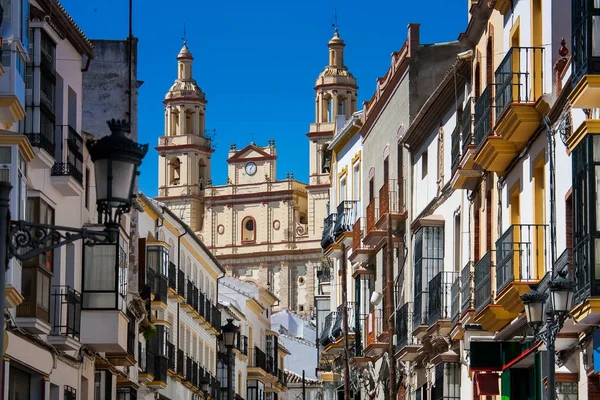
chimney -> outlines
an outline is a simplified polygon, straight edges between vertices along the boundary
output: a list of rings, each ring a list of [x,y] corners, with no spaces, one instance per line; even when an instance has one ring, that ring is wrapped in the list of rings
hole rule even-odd
[[[420,24],[414,23],[410,23],[408,26],[408,41],[409,45],[408,50],[408,57],[413,58],[416,54],[417,49],[419,48],[420,40]]]

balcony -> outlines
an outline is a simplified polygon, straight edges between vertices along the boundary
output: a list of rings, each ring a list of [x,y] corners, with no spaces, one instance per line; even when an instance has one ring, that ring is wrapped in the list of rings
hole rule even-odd
[[[321,242],[321,246],[323,250],[326,250],[329,246],[335,242],[335,236],[334,231],[335,225],[336,215],[335,213],[329,215],[324,221],[324,225],[322,237]]]
[[[193,282],[188,279],[186,281],[185,300],[181,307],[189,314],[194,314],[195,310],[197,309],[197,305],[198,297],[194,296],[195,290],[195,286]]]
[[[542,279],[547,269],[547,234],[548,226],[544,225],[513,225],[496,241],[496,302],[508,312],[516,315],[521,313],[524,309],[520,296],[530,290],[529,285],[538,282]]]
[[[547,114],[549,110],[548,104],[541,100],[543,93],[543,66],[544,60],[543,47],[513,47],[508,52],[495,72],[496,92],[495,100],[496,116],[495,130],[505,141],[513,145],[519,151],[524,147],[540,125],[543,114]]]
[[[52,274],[49,269],[31,264],[24,263],[22,270],[22,284],[21,293],[23,297],[23,301],[17,307],[16,313],[18,326],[36,334],[49,334],[51,330],[50,321],[50,293],[51,289],[50,284]],[[51,258],[43,258],[43,256],[38,256],[39,263],[45,261],[50,262]]]
[[[167,384],[168,368],[168,358],[164,356],[153,356],[154,360],[153,377],[153,381],[145,383],[146,386],[155,389],[162,389],[166,388]]]
[[[32,147],[36,148],[36,159],[31,164],[34,169],[41,169],[52,168],[55,163],[55,147],[54,138],[42,133],[27,133],[26,135]],[[38,151],[40,150],[44,150],[44,152]]]
[[[355,263],[364,263],[368,262],[371,257],[375,255],[375,248],[364,243],[363,239],[366,235],[366,219],[362,217],[357,219],[353,227],[352,232],[352,251],[349,256],[350,262]]]
[[[459,146],[460,153],[453,169],[452,184],[452,188],[457,189],[474,190],[479,180],[482,175],[482,171],[477,167],[474,160],[475,152],[475,143],[473,127],[473,102],[470,97],[466,102],[462,112],[461,119],[458,126],[460,130],[460,138],[458,138],[459,132],[452,140],[459,140],[456,144],[453,141],[453,151],[458,152],[459,150],[454,150],[454,145]]]
[[[429,292],[422,292],[415,295],[414,300],[412,317],[413,315],[413,325],[412,323],[413,330],[412,334],[417,338],[422,339],[426,334],[428,327],[428,316],[427,307],[429,304]]]
[[[176,372],[176,362],[177,356],[175,348],[175,345],[169,342],[167,342],[167,344],[168,364],[167,364],[169,372],[170,375],[174,375]]]
[[[183,302],[185,297],[185,272],[181,270],[177,270],[177,286],[178,302]]]
[[[460,158],[461,154],[461,126],[457,123],[451,135],[451,166],[452,174],[454,174],[459,165]]]
[[[457,275],[451,287],[451,297],[450,318],[453,325],[459,320],[461,307],[460,300],[460,275]]]
[[[370,312],[367,316],[365,320],[366,333],[365,338],[365,348],[363,352],[366,357],[377,357],[381,355],[390,344],[387,342],[379,341],[378,339],[383,332],[383,310],[379,309]]]
[[[476,100],[474,106],[475,115],[474,120],[474,127],[473,138],[476,151],[479,151],[488,137],[492,134],[492,101],[493,103],[492,94],[493,85],[488,85]]]
[[[336,317],[334,324],[332,328],[332,337],[337,340],[342,337],[343,325],[343,314],[344,306],[345,305],[341,304],[337,306]],[[355,314],[357,310],[355,302],[347,302],[346,306],[347,310],[348,322],[348,333],[353,334],[357,332],[355,321],[356,323]]]
[[[494,277],[495,267],[492,261],[492,251],[488,251],[475,265],[474,281],[475,289],[475,293],[474,297],[475,305],[475,323],[481,324],[485,331],[496,332],[499,328],[503,327],[513,319],[510,314],[505,311],[502,307],[493,303],[493,288],[492,281]]]
[[[367,206],[366,211],[366,234],[363,239],[363,243],[369,246],[373,246],[377,245],[386,234],[386,232],[377,228],[377,222],[379,219],[379,208],[380,204],[379,199],[376,197],[370,200],[370,202]]]
[[[460,289],[461,307],[460,311],[461,315],[463,315],[474,307],[474,285],[473,262],[469,261],[462,269],[460,275]]]
[[[358,201],[350,200],[341,201],[337,208],[337,214],[335,220],[334,229],[333,233],[336,241],[339,240],[342,235],[344,235],[344,239],[346,246],[351,244],[352,235],[345,235],[351,232],[354,224],[356,222],[358,215]]]
[[[155,378],[153,377],[154,371],[154,358],[152,354],[148,352],[146,347],[142,347],[141,343],[138,341],[139,366],[138,377],[138,381],[142,383],[150,382]]]
[[[248,366],[247,371],[247,379],[257,379],[264,383],[271,383],[269,361],[267,356],[259,347],[249,348]]]
[[[184,135],[165,136],[159,137],[158,147],[155,149],[160,152],[160,151],[170,149],[200,148],[204,151],[212,149],[211,139],[202,136],[190,134]]]
[[[405,222],[407,218],[405,180],[403,179],[390,179],[383,184],[379,191],[379,217],[377,221],[377,230],[387,231],[388,227],[388,216],[391,216],[392,222],[392,231],[403,230]]]
[[[397,358],[403,361],[413,361],[416,359],[420,347],[417,342],[415,337],[412,335],[413,329],[413,303],[409,302],[403,305],[397,312],[396,317],[396,335],[397,339],[396,348],[397,349],[396,358]]]
[[[183,377],[185,368],[184,369],[185,358],[184,353],[182,349],[178,349],[177,352],[176,370],[176,374],[181,377]]]
[[[320,336],[319,341],[322,347],[326,347],[334,341],[332,334],[332,330],[334,323],[336,319],[336,311],[329,313],[326,317],[322,327],[321,335]]]
[[[433,277],[428,284],[428,314],[427,323],[430,327],[429,331],[439,332],[439,335],[444,336],[448,334],[451,326],[450,322],[452,318],[451,309],[451,304],[452,300],[451,291],[452,286],[456,279],[458,274],[454,272],[442,271]]]
[[[236,343],[236,349],[243,355],[248,355],[248,337],[245,335],[240,335],[242,334],[238,331]]]
[[[168,288],[168,278],[161,274],[155,274],[153,270],[149,269],[148,268],[147,273],[148,282],[152,285],[152,293],[154,296],[151,305],[153,310],[164,310],[167,308]]]
[[[81,310],[82,302],[80,293],[69,286],[53,286],[51,294],[51,330],[48,338],[48,342],[57,348],[63,350],[77,351],[80,346],[79,342],[81,323]]]
[[[129,319],[122,311],[110,309],[105,310],[98,309],[94,310],[82,310],[81,327],[80,342],[93,351],[109,353],[116,358],[119,355],[126,355],[128,347],[128,327]]]
[[[83,192],[83,173],[70,162],[60,163],[55,163],[51,170],[51,181],[53,186],[64,196],[80,196]]]
[[[176,265],[172,262],[169,261],[168,272],[168,288],[169,296],[170,298],[172,294],[176,294],[177,284],[177,269]]]

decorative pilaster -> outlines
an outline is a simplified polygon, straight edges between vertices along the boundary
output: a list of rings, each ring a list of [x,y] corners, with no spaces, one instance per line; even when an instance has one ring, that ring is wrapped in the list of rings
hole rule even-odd
[[[280,277],[280,308],[288,308],[290,303],[289,299],[290,289],[290,278],[289,263],[286,261],[281,261],[280,268],[281,266]]]

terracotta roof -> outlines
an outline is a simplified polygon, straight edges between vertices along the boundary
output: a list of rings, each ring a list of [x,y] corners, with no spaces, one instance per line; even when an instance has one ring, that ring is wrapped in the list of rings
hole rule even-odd
[[[285,370],[285,375],[287,379],[287,382],[290,383],[302,384],[302,375],[296,373],[288,370]],[[321,382],[320,381],[315,379],[305,378],[305,382],[306,386],[320,386]]]

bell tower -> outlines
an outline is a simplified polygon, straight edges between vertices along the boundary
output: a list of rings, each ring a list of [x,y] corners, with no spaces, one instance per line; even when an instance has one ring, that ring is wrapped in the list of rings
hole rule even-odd
[[[206,138],[205,119],[206,102],[205,95],[193,78],[192,71],[192,65],[193,57],[185,42],[177,57],[177,78],[167,93],[163,102],[165,106],[165,119],[164,136],[159,138],[159,144],[156,148],[159,154],[159,190],[158,199],[166,204],[175,212],[195,231],[200,231],[202,227],[204,190],[210,179],[210,161],[213,150],[210,138]]]
[[[336,120],[340,115],[347,120],[357,109],[357,92],[358,88],[356,79],[348,70],[344,63],[344,54],[345,42],[340,38],[337,27],[328,43],[328,63],[317,78],[315,88],[315,122],[310,124],[308,135],[310,148],[308,197],[309,205],[309,233],[318,237],[322,232],[323,220],[326,216],[330,182],[331,153],[327,148],[334,136],[336,127]]]

